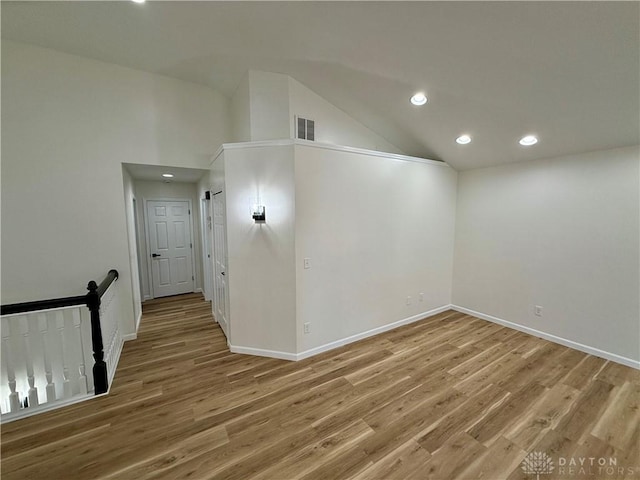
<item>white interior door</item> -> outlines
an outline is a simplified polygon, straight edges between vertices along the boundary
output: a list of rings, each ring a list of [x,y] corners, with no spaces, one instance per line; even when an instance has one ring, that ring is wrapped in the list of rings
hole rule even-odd
[[[214,248],[214,292],[213,313],[215,318],[220,325],[228,340],[229,338],[228,308],[227,293],[227,276],[226,261],[227,255],[226,242],[225,219],[224,217],[225,209],[223,194],[224,193],[220,192],[213,195],[213,226]]]
[[[192,254],[191,221],[189,202],[185,201],[148,201],[147,206],[148,232],[149,238],[149,251],[151,259],[152,287],[154,298],[194,292],[194,284]]]

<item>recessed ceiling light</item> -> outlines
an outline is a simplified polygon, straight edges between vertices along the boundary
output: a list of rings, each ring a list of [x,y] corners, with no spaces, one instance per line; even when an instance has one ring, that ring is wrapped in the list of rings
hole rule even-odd
[[[411,103],[415,105],[419,106],[423,105],[427,103],[427,99],[426,95],[422,92],[418,92],[411,97]]]
[[[456,140],[457,143],[463,145],[467,144],[471,142],[471,138],[470,136],[465,134],[458,137]]]
[[[169,173],[166,173],[162,174],[163,177],[168,178],[173,178],[174,176],[174,175]]]
[[[140,4],[145,3],[146,0],[131,0],[135,3],[139,3]]]
[[[519,141],[520,145],[526,146],[530,146],[535,144],[539,141],[538,140],[534,135],[529,135],[522,137]]]

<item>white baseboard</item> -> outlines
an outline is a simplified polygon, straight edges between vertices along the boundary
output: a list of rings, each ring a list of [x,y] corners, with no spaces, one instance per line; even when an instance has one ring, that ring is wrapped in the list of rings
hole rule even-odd
[[[419,321],[450,309],[450,305],[446,305],[385,325],[313,348],[296,354],[287,352],[275,351],[250,347],[246,347],[229,345],[230,352],[275,358],[294,361],[298,361],[337,348],[396,328],[405,325]]]
[[[229,345],[230,351],[236,353],[268,357],[294,361],[302,360],[333,349],[388,331],[398,327],[412,323],[451,309],[463,313],[541,338],[577,350],[640,370],[640,361],[638,361],[554,335],[486,314],[455,305],[446,305],[441,307],[379,327],[316,347],[296,354],[288,352],[277,351],[248,347]]]
[[[194,293],[203,293],[203,289],[201,288],[196,288],[194,291]]]
[[[228,344],[229,348],[232,353],[246,354],[251,355],[267,357],[294,361],[298,360],[297,355],[293,353],[269,350],[250,347],[236,346]]]
[[[599,357],[637,369],[640,369],[640,361],[638,361],[593,347],[560,337],[512,322],[486,314],[455,305],[451,305],[450,308],[456,311],[511,328],[556,343]]]
[[[42,404],[35,407],[26,408],[14,413],[1,414],[0,423],[5,424],[17,420],[57,409],[93,399],[108,394],[95,395],[92,391],[85,395],[78,395],[66,400],[59,400],[54,402]]]
[[[396,328],[405,325],[415,322],[448,310],[450,309],[450,305],[446,305],[385,325],[360,333],[338,340],[298,353],[296,360],[300,360],[349,344]]]

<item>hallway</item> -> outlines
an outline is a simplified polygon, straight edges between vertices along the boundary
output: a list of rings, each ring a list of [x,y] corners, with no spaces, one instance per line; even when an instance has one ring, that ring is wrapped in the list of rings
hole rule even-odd
[[[126,342],[110,395],[2,426],[2,479],[26,479],[70,480],[104,478],[121,479],[182,478],[261,479],[450,479],[454,478],[525,479],[519,464],[526,454],[535,450],[563,456],[616,456],[619,465],[638,465],[638,407],[639,373],[628,368],[453,311],[299,362],[291,362],[229,353],[222,331],[212,320],[209,304],[198,293],[146,302],[137,341]]]

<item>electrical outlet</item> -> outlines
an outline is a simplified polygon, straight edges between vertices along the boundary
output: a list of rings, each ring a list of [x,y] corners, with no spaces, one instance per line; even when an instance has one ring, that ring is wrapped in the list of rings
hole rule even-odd
[[[311,324],[309,323],[304,323],[304,332],[305,334],[309,334],[311,330]]]
[[[419,293],[419,302],[423,302],[424,300],[424,293]]]
[[[534,314],[537,316],[541,317],[543,313],[543,307],[541,306],[536,305],[534,308]]]
[[[304,269],[310,269],[311,267],[310,262],[310,258],[304,258],[304,263],[303,261]]]
[[[406,300],[406,305],[408,305],[406,306],[411,305],[411,296],[408,296]]]

